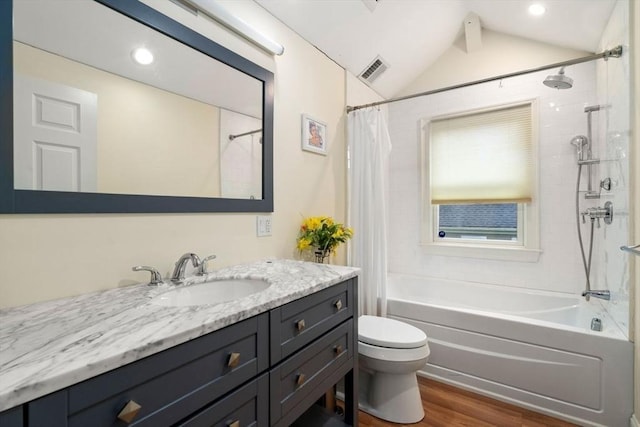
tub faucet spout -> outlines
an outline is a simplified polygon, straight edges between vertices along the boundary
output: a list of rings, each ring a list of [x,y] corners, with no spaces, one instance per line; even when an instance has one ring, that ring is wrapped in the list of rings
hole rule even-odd
[[[587,290],[589,291],[584,291],[582,294],[583,297],[587,297],[592,296],[601,299],[606,300],[610,300],[611,298],[610,291],[608,290]]]

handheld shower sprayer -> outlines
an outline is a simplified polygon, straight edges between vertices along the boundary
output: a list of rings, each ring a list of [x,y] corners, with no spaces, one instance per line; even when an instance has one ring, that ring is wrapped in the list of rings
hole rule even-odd
[[[570,144],[576,147],[577,153],[577,158],[578,162],[586,161],[585,154],[589,155],[588,154],[588,149],[589,141],[587,137],[583,135],[578,135],[571,139]]]

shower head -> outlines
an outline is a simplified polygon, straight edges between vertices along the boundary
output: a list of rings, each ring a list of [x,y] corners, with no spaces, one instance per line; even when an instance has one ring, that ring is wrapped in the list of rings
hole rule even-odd
[[[572,87],[573,83],[573,79],[572,79],[564,74],[564,67],[561,67],[557,75],[551,75],[547,76],[543,83],[545,85],[552,88],[559,89],[568,89]]]

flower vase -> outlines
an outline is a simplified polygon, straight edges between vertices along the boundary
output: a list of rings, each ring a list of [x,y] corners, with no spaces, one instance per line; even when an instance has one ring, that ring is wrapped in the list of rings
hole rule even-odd
[[[329,262],[330,250],[326,249],[325,250],[319,249],[320,250],[315,250],[314,254],[315,256],[315,262],[320,263],[325,263],[325,258],[328,264]]]

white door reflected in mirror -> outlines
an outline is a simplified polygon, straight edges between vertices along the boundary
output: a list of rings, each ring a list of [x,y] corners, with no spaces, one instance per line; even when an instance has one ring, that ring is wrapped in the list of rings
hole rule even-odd
[[[79,89],[25,76],[15,73],[14,78],[14,160],[15,179],[14,184],[16,189],[32,190],[96,192],[97,171],[97,94]]]

